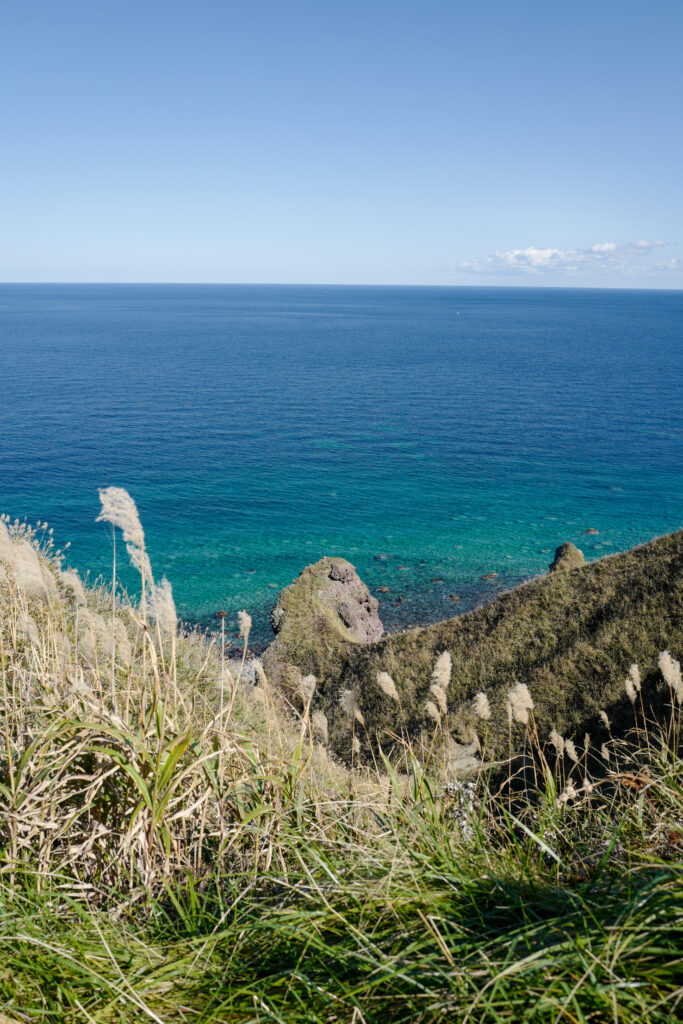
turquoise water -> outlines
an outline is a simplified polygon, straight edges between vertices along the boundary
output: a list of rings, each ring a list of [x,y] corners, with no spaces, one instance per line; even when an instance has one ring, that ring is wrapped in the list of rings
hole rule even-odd
[[[183,618],[208,624],[218,608],[251,610],[258,640],[269,639],[268,615],[278,591],[306,565],[325,554],[349,557],[370,587],[389,586],[379,597],[382,619],[389,628],[447,617],[545,569],[557,544],[571,539],[592,559],[683,526],[683,293],[533,289],[222,286],[2,286],[0,290],[0,509],[14,516],[49,520],[59,544],[71,539],[69,562],[93,577],[110,572],[110,542],[102,524],[96,524],[99,485],[126,486],[139,505],[156,574],[169,576]]]

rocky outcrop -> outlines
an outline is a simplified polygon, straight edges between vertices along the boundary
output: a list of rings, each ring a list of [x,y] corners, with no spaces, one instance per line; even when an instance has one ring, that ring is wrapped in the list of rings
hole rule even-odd
[[[344,559],[327,557],[305,568],[293,583],[282,591],[271,614],[271,624],[276,638],[264,655],[264,666],[269,677],[277,684],[285,683],[288,674],[311,673],[319,677],[329,673],[346,646],[374,642],[383,637],[384,629],[378,614],[378,602],[358,576],[353,565]]]
[[[549,568],[551,572],[562,571],[568,570],[585,564],[583,552],[570,542],[561,545],[556,549],[554,559]]]

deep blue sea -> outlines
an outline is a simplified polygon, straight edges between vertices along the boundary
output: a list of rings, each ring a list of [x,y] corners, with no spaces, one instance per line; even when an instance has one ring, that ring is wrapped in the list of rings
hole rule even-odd
[[[556,545],[571,539],[592,559],[683,527],[683,292],[468,288],[235,286],[4,285],[0,287],[0,510],[20,518],[48,520],[59,544],[71,540],[67,561],[92,578],[110,573],[111,542],[98,516],[98,486],[125,486],[138,503],[156,576],[168,576],[182,617],[208,624],[218,608],[250,610],[260,642],[270,637],[268,618],[275,596],[306,565],[326,554],[348,557],[372,590],[384,585],[379,611],[387,628],[447,618],[532,575],[545,572]]]

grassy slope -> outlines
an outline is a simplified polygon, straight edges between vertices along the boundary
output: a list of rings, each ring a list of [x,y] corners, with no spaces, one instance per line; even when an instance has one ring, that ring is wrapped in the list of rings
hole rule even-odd
[[[654,806],[639,816],[637,799],[557,810],[550,801],[534,826],[543,839],[482,823],[467,842],[421,789],[387,821],[387,834],[373,840],[349,830],[335,842],[310,841],[307,816],[281,840],[281,852],[290,863],[287,875],[277,866],[256,873],[217,875],[201,895],[188,882],[173,887],[167,900],[150,906],[150,917],[134,920],[120,908],[114,917],[64,900],[56,888],[41,893],[0,891],[0,1004],[18,1021],[67,1023],[155,1021],[170,1024],[195,1021],[306,1024],[475,1021],[479,1024],[516,1024],[521,1021],[665,1024],[680,1018],[683,923],[683,879],[680,862],[660,858],[646,841],[659,815],[681,813],[680,772],[677,785],[664,775],[653,785]],[[618,836],[618,846],[606,860],[589,861],[588,851],[608,847]],[[540,843],[552,844],[561,865],[544,856]]]
[[[7,576],[0,588],[0,1021],[53,1024],[281,1022],[292,1024],[476,1021],[482,1024],[525,1021],[665,1024],[680,1017],[683,917],[681,861],[683,794],[677,732],[666,708],[661,745],[653,731],[645,749],[610,741],[612,778],[583,787],[588,761],[553,763],[539,790],[510,806],[479,778],[471,809],[414,764],[410,777],[395,780],[336,764],[306,731],[306,716],[282,705],[262,678],[259,695],[240,685],[222,724],[216,717],[221,662],[199,639],[169,637],[141,629],[133,610],[118,609],[132,651],[115,676],[117,716],[110,710],[109,629],[98,639],[96,615],[109,624],[108,595],[88,592],[87,606],[71,597],[55,565],[42,561],[51,576],[48,601],[27,599]],[[355,683],[370,727],[373,715],[396,716],[396,704],[373,697],[375,668],[390,668],[416,721],[436,653],[448,646],[456,664],[450,702],[483,684],[492,695],[516,674],[530,685],[541,707],[539,665],[550,685],[568,686],[569,666],[582,679],[578,637],[616,687],[637,650],[644,678],[654,678],[658,650],[666,644],[679,655],[681,534],[562,578],[539,580],[466,617],[345,654],[336,681]],[[542,660],[530,642],[542,623],[541,641],[553,656]],[[558,803],[557,794],[570,780],[580,792]],[[567,675],[553,684],[552,668]]]
[[[500,751],[507,743],[506,693],[516,679],[526,682],[533,696],[541,732],[554,726],[565,734],[583,737],[584,730],[596,726],[598,709],[607,709],[616,727],[632,722],[622,683],[632,661],[652,668],[645,678],[645,691],[652,687],[658,652],[668,648],[678,657],[683,649],[683,530],[634,549],[569,571],[554,572],[532,581],[467,614],[428,627],[408,630],[371,645],[343,644],[318,665],[315,652],[301,668],[321,675],[320,700],[329,717],[339,717],[335,707],[340,689],[351,686],[357,695],[370,735],[395,728],[395,708],[389,705],[374,681],[379,670],[389,671],[398,686],[404,712],[413,732],[428,724],[423,710],[435,657],[446,649],[453,659],[453,675],[448,694],[452,726],[460,727],[465,739],[472,720],[464,706],[479,689],[488,693],[493,711],[491,741]],[[335,735],[339,752],[344,754],[345,737],[340,725]]]

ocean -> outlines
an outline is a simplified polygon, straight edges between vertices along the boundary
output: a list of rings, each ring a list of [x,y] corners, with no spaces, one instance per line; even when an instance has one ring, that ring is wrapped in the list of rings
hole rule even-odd
[[[251,612],[257,645],[270,639],[269,613],[278,593],[306,565],[326,554],[347,557],[380,600],[380,616],[389,630],[458,614],[547,568],[557,545],[573,540],[591,560],[683,527],[683,292],[560,289],[286,286],[0,285],[0,512],[50,523],[58,546],[71,541],[65,560],[93,580],[111,575],[111,539],[98,516],[98,486],[126,487],[138,503],[155,574],[170,579],[180,614],[187,622],[210,626],[218,609]]]

